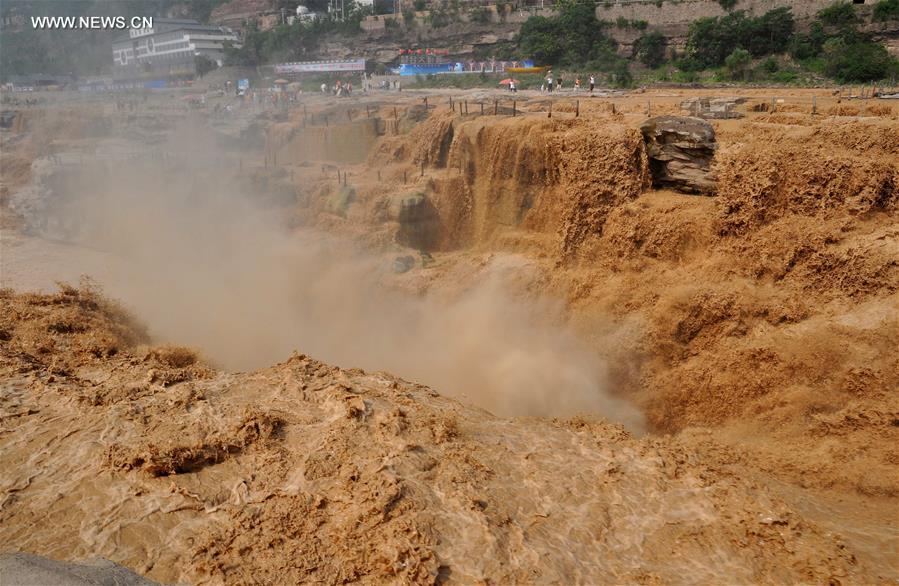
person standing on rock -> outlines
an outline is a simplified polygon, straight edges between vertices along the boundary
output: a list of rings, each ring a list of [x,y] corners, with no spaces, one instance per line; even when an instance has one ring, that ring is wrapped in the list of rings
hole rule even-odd
[[[551,69],[548,73],[546,80],[547,89],[548,93],[552,93],[553,91],[553,81],[552,72]]]
[[[594,75],[591,74],[589,78],[589,87],[591,95],[594,91],[595,85],[595,79]]]
[[[517,93],[517,89],[515,80],[513,79],[514,80],[510,80],[509,88],[511,93]]]

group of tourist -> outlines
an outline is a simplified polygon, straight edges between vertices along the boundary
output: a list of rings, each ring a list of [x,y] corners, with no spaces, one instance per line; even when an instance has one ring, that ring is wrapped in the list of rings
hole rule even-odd
[[[324,82],[320,85],[320,90],[322,94],[327,94],[329,93],[337,97],[349,97],[353,91],[353,86],[352,82],[342,82],[341,80],[337,80],[335,84],[331,86]]]
[[[552,70],[549,70],[544,82],[541,86],[541,92],[551,93],[561,91],[563,90],[563,78],[560,76],[554,78]],[[581,76],[576,76],[574,84],[574,91],[578,92],[582,90]],[[595,76],[591,74],[588,79],[589,90],[592,94],[595,88]]]

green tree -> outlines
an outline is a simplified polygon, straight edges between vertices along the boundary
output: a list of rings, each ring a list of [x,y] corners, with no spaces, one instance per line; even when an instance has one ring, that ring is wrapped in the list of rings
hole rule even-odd
[[[612,81],[615,86],[623,88],[631,87],[633,84],[633,79],[629,69],[628,61],[624,60],[619,60],[615,65],[612,71]]]
[[[785,52],[793,36],[795,24],[792,12],[789,7],[782,7],[767,12],[758,18],[748,19],[745,39],[741,39],[744,47],[755,57],[759,57],[770,54]]]
[[[732,79],[737,79],[744,80],[747,78],[750,66],[752,62],[752,56],[749,51],[741,48],[736,48],[725,60],[725,65]]]
[[[727,56],[740,47],[746,49],[755,57],[785,51],[789,45],[795,25],[791,9],[787,6],[766,12],[764,15],[755,18],[747,17],[743,11],[736,11],[725,16],[699,19],[691,24],[688,32],[687,51],[689,57],[702,67],[716,67],[722,65]]]
[[[834,27],[845,27],[857,24],[860,20],[855,11],[854,5],[850,2],[838,1],[818,12],[817,17],[824,25]]]
[[[883,45],[871,42],[861,42],[847,43],[843,37],[835,37],[830,39],[824,44],[823,51],[826,74],[842,83],[859,82],[867,82],[880,80],[896,73],[899,68],[896,59],[892,57]]]
[[[899,0],[880,0],[874,5],[873,12],[873,20],[876,22],[882,22],[892,20],[899,20]]]
[[[827,38],[822,25],[819,21],[815,21],[810,26],[809,33],[796,35],[792,40],[788,48],[790,55],[797,59],[807,59],[816,56],[821,53],[823,45]]]
[[[667,40],[665,36],[656,30],[640,37],[634,44],[634,57],[646,66],[650,68],[656,68],[663,64],[666,60],[666,54]]]
[[[198,77],[203,77],[205,74],[217,69],[218,66],[216,62],[204,55],[195,55],[195,67]]]
[[[554,64],[559,62],[564,51],[561,40],[557,32],[557,27],[554,19],[541,16],[533,16],[526,20],[522,26],[519,37],[520,48],[523,54],[541,64]]]
[[[488,8],[483,6],[479,6],[474,8],[469,11],[469,18],[471,22],[482,24],[486,24],[490,22],[491,18],[491,13]]]
[[[612,67],[616,61],[608,57],[615,54],[616,42],[606,35],[604,29],[609,24],[596,19],[594,2],[587,0],[562,0],[558,5],[558,15],[551,17],[533,16],[523,23],[518,39],[521,53],[541,64],[572,66],[578,66],[593,61],[601,61]]]
[[[688,34],[687,47],[687,55],[702,68],[715,67],[721,65],[729,54],[740,45],[747,36],[747,26],[745,14],[741,10],[722,17],[701,18],[691,23]]]

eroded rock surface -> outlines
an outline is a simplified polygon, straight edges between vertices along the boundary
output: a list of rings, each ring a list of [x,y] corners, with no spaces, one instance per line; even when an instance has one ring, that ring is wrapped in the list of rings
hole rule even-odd
[[[710,171],[711,165],[717,146],[714,128],[705,120],[692,117],[662,116],[645,120],[641,128],[650,162],[650,168],[654,187],[669,187],[687,193],[713,194],[716,190],[716,186]]]

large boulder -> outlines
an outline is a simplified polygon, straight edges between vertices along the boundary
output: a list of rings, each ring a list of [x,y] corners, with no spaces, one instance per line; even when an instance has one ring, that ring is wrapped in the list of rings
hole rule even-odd
[[[434,250],[440,240],[440,220],[437,210],[425,193],[417,192],[393,195],[388,202],[388,214],[390,219],[399,223],[399,227],[396,237],[399,244],[423,251]]]
[[[717,98],[699,97],[695,97],[681,102],[680,108],[690,113],[690,115],[706,119],[727,119],[742,118],[743,114],[735,110],[735,107],[746,102],[746,98],[742,97],[721,97]]]
[[[669,187],[683,192],[709,194],[714,193],[716,188],[710,169],[717,146],[714,128],[704,119],[692,117],[662,116],[646,120],[641,126],[648,156],[654,187]]]

